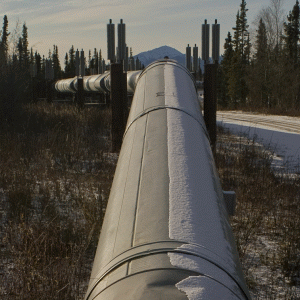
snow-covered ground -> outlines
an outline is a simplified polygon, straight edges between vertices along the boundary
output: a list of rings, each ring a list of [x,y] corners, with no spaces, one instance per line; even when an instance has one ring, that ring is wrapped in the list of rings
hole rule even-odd
[[[247,135],[250,139],[254,139],[259,143],[263,144],[266,149],[274,153],[272,165],[277,172],[282,173],[288,171],[289,173],[300,174],[300,118],[296,117],[277,116],[249,113],[245,113],[238,111],[232,111],[228,112],[217,112],[217,124],[229,129],[233,133],[239,135]]]

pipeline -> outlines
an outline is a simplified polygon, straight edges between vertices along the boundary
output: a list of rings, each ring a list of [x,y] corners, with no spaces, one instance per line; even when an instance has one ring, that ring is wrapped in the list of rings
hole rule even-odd
[[[85,92],[108,93],[110,92],[110,72],[106,71],[105,73],[96,75],[86,76],[83,77],[83,85]],[[55,88],[57,92],[64,93],[71,93],[75,94],[77,91],[77,76],[72,78],[58,80],[55,84]],[[139,75],[143,72],[139,70],[137,71],[127,71],[127,91],[128,95],[133,95],[136,87]],[[198,89],[203,89],[203,82],[199,81],[196,81],[196,85]]]
[[[83,85],[84,91],[89,92],[103,93],[106,94],[110,92],[110,72],[106,71],[105,73],[101,74],[86,76],[83,77]],[[77,77],[73,77],[75,78],[71,78],[59,80],[55,83],[55,88],[57,92],[66,93],[71,93],[75,94],[77,91]],[[127,71],[127,91],[129,95],[133,95],[137,81],[139,76],[142,71]]]
[[[214,162],[209,140],[197,97],[195,82],[188,70],[173,60],[161,60],[151,64],[139,74],[129,116],[98,245],[88,288],[85,299],[105,300],[120,299],[126,300],[189,299],[251,299],[249,292],[244,280],[234,239],[230,225],[222,190]]]

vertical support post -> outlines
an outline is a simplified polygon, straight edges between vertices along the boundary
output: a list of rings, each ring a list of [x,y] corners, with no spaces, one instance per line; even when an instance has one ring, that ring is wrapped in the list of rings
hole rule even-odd
[[[115,30],[114,23],[113,25],[111,18],[109,21],[109,24],[107,24],[107,54],[108,60],[112,61],[111,62],[112,64],[115,60]]]
[[[110,93],[106,93],[105,96],[105,101],[106,107],[110,107],[111,101],[110,100],[111,98]]]
[[[118,24],[118,62],[123,62],[125,58],[126,54],[126,30],[125,23],[124,25],[122,18],[120,21],[120,24]]]
[[[197,75],[198,69],[198,48],[195,43],[195,46],[193,48],[193,73],[194,71]]]
[[[126,53],[124,63],[124,70],[127,72],[129,68],[128,63],[128,58],[129,60],[128,53],[128,48],[126,45]]]
[[[83,48],[80,53],[80,76],[84,77],[85,75],[85,60]]]
[[[216,136],[216,109],[217,87],[217,64],[205,64],[204,87],[204,119],[209,135],[213,152],[215,154]]]
[[[77,80],[77,104],[81,109],[84,105],[84,96],[83,83],[83,79],[82,77],[78,77]]]
[[[220,50],[220,24],[217,24],[217,20],[215,20],[215,24],[212,25],[212,57],[214,62],[217,63],[219,62]]]
[[[128,106],[127,88],[127,72],[123,72],[123,79],[122,84],[123,82],[123,88],[122,86],[123,93],[122,98],[123,96],[124,110],[124,131],[125,129],[129,113]]]
[[[209,36],[210,26],[211,25],[207,24],[207,20],[206,19],[204,24],[202,24],[202,60],[206,61],[205,62],[205,65],[209,60]]]
[[[46,92],[47,102],[51,103],[53,99],[52,90],[52,82],[51,80],[47,80],[46,83]]]
[[[110,65],[111,69],[110,73],[111,79],[111,98],[112,120],[111,130],[112,138],[112,152],[117,152],[121,149],[122,140],[125,128],[124,114],[125,106],[125,102],[123,98],[124,75],[123,74],[123,64],[119,63],[113,63]]]
[[[188,43],[188,46],[186,48],[186,67],[189,71],[193,71],[191,69],[191,48]]]

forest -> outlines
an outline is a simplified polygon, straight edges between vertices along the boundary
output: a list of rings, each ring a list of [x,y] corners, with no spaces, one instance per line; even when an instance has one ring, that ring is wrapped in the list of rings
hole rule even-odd
[[[299,78],[300,68],[299,64],[300,12],[298,0],[286,17],[283,7],[283,0],[270,0],[269,5],[261,9],[251,27],[248,23],[247,16],[247,1],[242,0],[237,13],[233,33],[229,32],[224,43],[224,51],[218,71],[218,109],[240,109],[273,113],[298,114],[300,107],[300,87]],[[0,72],[1,76],[0,87],[0,115],[9,118],[19,104],[31,102],[33,76],[36,83],[36,97],[42,97],[45,93],[45,60],[52,59],[55,79],[72,77],[75,73],[75,50],[73,44],[64,58],[64,66],[62,66],[58,55],[58,46],[54,44],[51,52],[50,48],[47,58],[28,48],[28,30],[25,21],[21,29],[21,25],[18,21],[13,32],[8,32],[8,18],[5,14],[3,21],[3,25],[0,35]],[[86,69],[86,74],[96,74],[98,70],[98,62],[102,60],[102,53],[95,48],[93,51],[89,50]]]
[[[232,35],[229,31],[225,42],[223,58],[219,71],[219,79],[218,102],[221,107],[233,109],[246,109],[255,111],[262,110],[271,112],[274,111],[284,113],[299,112],[300,105],[299,64],[299,39],[300,35],[299,26],[299,1],[297,0],[289,14],[286,17],[282,8],[283,0],[271,0],[269,6],[261,10],[255,19],[256,28],[251,31],[247,21],[247,14],[246,1],[243,0],[236,16],[236,22]]]

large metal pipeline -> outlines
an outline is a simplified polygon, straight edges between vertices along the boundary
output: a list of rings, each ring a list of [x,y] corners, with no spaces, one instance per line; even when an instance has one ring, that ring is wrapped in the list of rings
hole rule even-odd
[[[101,74],[86,76],[83,77],[83,87],[86,92],[106,93],[110,92],[110,72],[106,71],[105,73]],[[71,78],[59,80],[55,83],[55,88],[57,92],[68,93],[77,93],[77,77],[73,77],[75,78]],[[127,91],[129,95],[133,95],[136,84],[139,76],[142,71],[127,71]]]
[[[251,299],[244,280],[227,212],[206,129],[198,101],[194,79],[187,69],[172,60],[163,60],[151,64],[139,75],[110,195],[89,284],[85,299],[107,300],[118,299],[126,300],[147,299]]]

